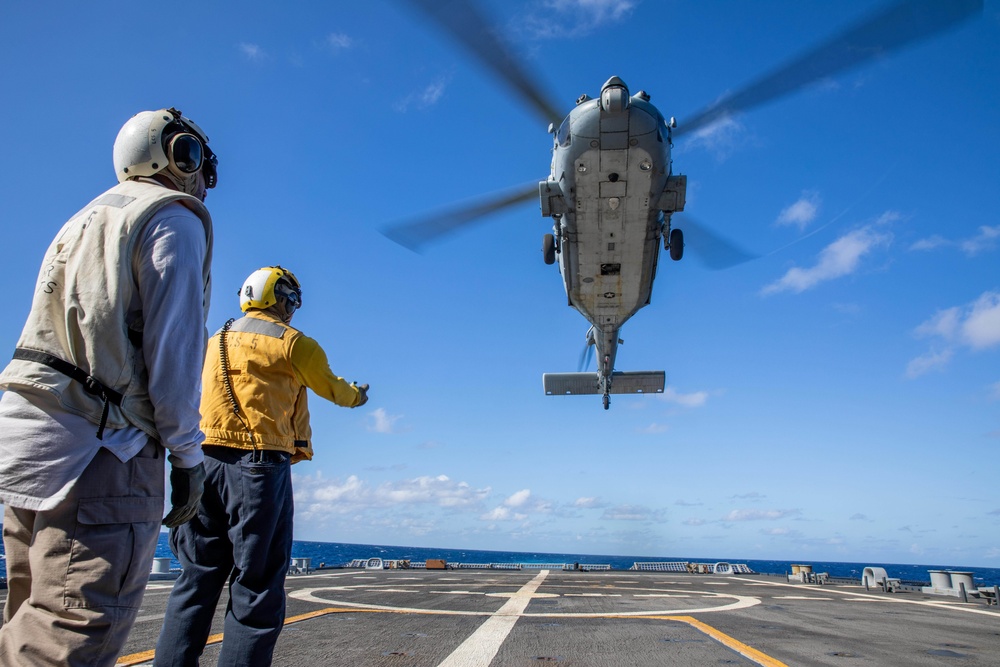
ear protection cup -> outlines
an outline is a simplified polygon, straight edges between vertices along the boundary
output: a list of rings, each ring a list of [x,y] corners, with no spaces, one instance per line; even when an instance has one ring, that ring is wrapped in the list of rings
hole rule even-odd
[[[205,152],[205,147],[200,140],[193,134],[181,132],[170,138],[167,147],[167,154],[170,166],[178,172],[184,174],[193,174],[200,170],[204,162]]]

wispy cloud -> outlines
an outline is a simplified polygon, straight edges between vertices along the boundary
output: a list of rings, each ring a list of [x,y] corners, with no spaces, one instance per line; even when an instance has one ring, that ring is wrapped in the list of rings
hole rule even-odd
[[[618,505],[605,510],[601,517],[602,520],[619,521],[662,522],[666,520],[662,512],[658,510],[654,510],[646,507],[634,505]]]
[[[410,508],[416,505],[430,505],[446,509],[477,508],[492,493],[489,487],[476,489],[464,482],[456,482],[445,475],[418,477],[383,483],[374,487],[355,475],[329,480],[318,474],[304,476],[294,475],[295,501],[298,512],[319,517],[326,514],[354,514],[376,508],[399,507]]]
[[[977,351],[1000,346],[1000,291],[989,291],[983,293],[972,303],[940,310],[927,320],[915,328],[914,335],[919,338],[933,339],[935,348],[912,360],[907,366],[906,377],[915,378],[931,370],[943,368],[953,357],[957,349],[966,348]]]
[[[738,500],[742,500],[759,501],[765,499],[767,496],[758,492],[751,492],[743,494],[739,494],[731,496],[731,499]]]
[[[683,143],[683,150],[693,150],[702,149],[708,152],[721,162],[726,160],[747,138],[747,128],[732,116],[727,115],[704,127],[698,129]]]
[[[652,435],[663,433],[669,430],[669,425],[657,423],[654,422],[644,427],[637,428],[636,432],[643,434]]]
[[[994,226],[980,226],[976,235],[964,239],[950,240],[938,235],[933,235],[914,243],[908,248],[912,251],[929,251],[944,247],[955,247],[970,257],[994,250],[1000,245],[1000,225]]]
[[[761,295],[769,295],[788,291],[798,293],[808,290],[822,283],[849,275],[857,271],[864,257],[879,248],[888,246],[892,240],[892,233],[878,230],[875,225],[869,225],[848,233],[836,240],[821,251],[816,264],[808,268],[793,267],[782,278],[765,286],[761,291]]]
[[[567,39],[585,37],[602,26],[619,22],[627,18],[638,4],[637,0],[543,0],[537,12],[519,16],[519,25],[512,28],[515,32],[524,31],[531,39]]]
[[[856,513],[849,517],[849,520],[856,521],[865,521],[869,518],[864,514],[860,513]]]
[[[705,405],[708,399],[709,394],[705,391],[699,391],[688,393],[682,393],[672,386],[667,386],[663,393],[659,395],[660,399],[666,402],[690,408],[701,407]]]
[[[383,408],[377,408],[368,415],[370,422],[368,426],[368,430],[378,433],[389,434],[395,433],[395,425],[402,417],[402,415],[391,415]]]
[[[575,507],[583,509],[591,509],[602,508],[606,505],[597,497],[579,497],[574,503]]]
[[[771,510],[743,509],[733,510],[720,520],[727,522],[737,522],[767,520],[777,520],[794,516],[800,514],[800,510],[796,509],[784,510],[775,509]]]
[[[954,351],[950,348],[937,351],[929,351],[909,361],[906,368],[905,376],[910,379],[914,379],[934,370],[940,370],[946,367],[948,363],[954,355]]]
[[[798,200],[781,211],[775,223],[779,226],[796,226],[800,231],[804,229],[816,219],[819,211],[821,200],[818,192],[812,191],[804,191]]]
[[[393,105],[396,111],[404,114],[412,108],[420,110],[426,109],[433,106],[438,103],[443,96],[448,84],[448,78],[439,78],[421,90],[410,94],[398,101]]]
[[[325,49],[335,53],[341,52],[352,48],[355,44],[355,40],[345,33],[335,32],[327,35],[324,39],[322,43]]]
[[[241,42],[238,46],[240,51],[246,59],[252,62],[261,62],[267,59],[267,55],[261,47],[255,43]]]

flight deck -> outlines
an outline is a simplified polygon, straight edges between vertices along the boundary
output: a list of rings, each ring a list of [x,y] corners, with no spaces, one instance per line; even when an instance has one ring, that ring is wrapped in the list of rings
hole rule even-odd
[[[943,665],[983,666],[1000,664],[1000,611],[983,599],[962,599],[911,592],[884,592],[858,585],[814,585],[791,582],[783,575],[709,575],[629,571],[495,570],[394,570],[328,569],[287,577],[287,622],[276,646],[274,666],[325,665],[425,667],[499,667],[547,664],[638,667],[649,665],[838,665]],[[173,581],[162,580],[149,583],[143,607],[118,665],[149,665]],[[222,635],[212,635],[201,662],[215,665]],[[226,597],[224,592],[213,628],[221,629]]]

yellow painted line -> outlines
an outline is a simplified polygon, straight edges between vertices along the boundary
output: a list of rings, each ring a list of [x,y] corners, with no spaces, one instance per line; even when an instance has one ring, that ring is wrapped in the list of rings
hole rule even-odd
[[[762,667],[788,667],[786,664],[756,649],[745,644],[705,623],[689,616],[648,616],[643,618],[674,621],[685,623],[696,629]],[[608,615],[609,618],[623,618],[622,616]],[[631,619],[636,617],[624,617]]]
[[[331,607],[291,617],[285,619],[284,626],[336,613],[360,613],[364,612],[375,613],[386,613],[385,610],[377,609],[337,608]],[[155,655],[155,649],[119,657],[115,667],[124,667],[137,665],[152,661]],[[209,636],[205,646],[217,644],[223,642],[223,632]]]

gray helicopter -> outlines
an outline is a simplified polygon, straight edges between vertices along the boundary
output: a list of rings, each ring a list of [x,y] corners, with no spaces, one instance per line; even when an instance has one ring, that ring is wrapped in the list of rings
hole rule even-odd
[[[673,261],[682,259],[685,247],[683,231],[671,225],[674,214],[685,210],[686,176],[672,172],[671,150],[674,138],[787,95],[813,82],[860,65],[888,52],[935,35],[983,12],[983,0],[905,0],[878,11],[843,32],[699,112],[680,124],[663,116],[643,90],[632,95],[624,81],[613,75],[602,87],[596,99],[583,94],[570,114],[563,119],[472,0],[409,0],[516,91],[548,121],[553,140],[551,168],[549,178],[468,208],[386,228],[383,234],[414,251],[433,240],[503,208],[539,198],[542,215],[553,220],[553,232],[543,235],[543,259],[548,265],[558,262],[569,304],[592,323],[586,337],[585,353],[596,351],[597,371],[543,374],[543,388],[547,395],[598,394],[608,410],[611,394],[663,393],[665,384],[665,371],[615,371],[620,327],[651,300],[661,242]],[[683,219],[692,250],[711,269],[727,268],[755,257],[688,218]]]

